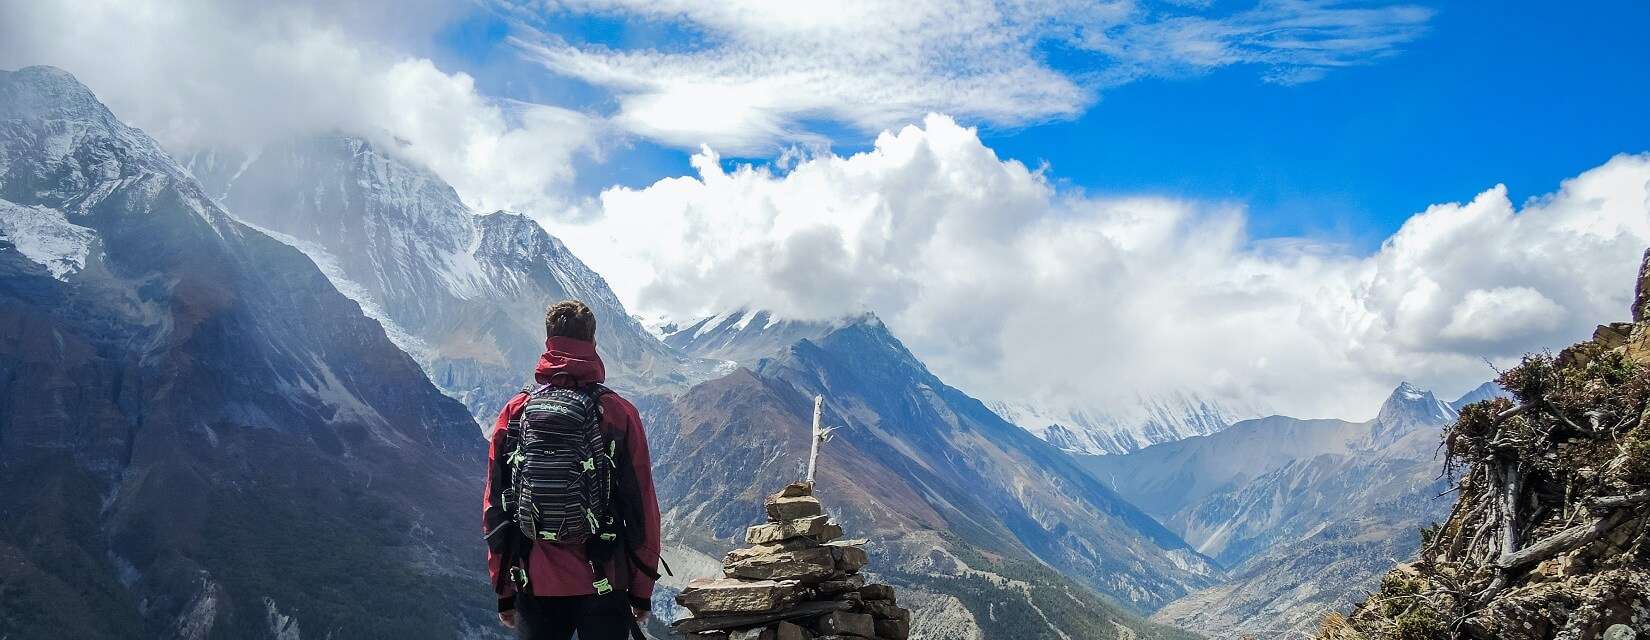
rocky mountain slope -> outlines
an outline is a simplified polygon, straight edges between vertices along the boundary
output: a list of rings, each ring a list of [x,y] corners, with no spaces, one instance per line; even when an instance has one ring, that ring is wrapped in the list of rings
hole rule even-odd
[[[419,366],[300,252],[230,218],[185,171],[144,134],[123,124],[87,89],[61,70],[33,67],[0,74],[0,573],[0,637],[155,638],[297,638],[302,633],[340,637],[451,637],[455,629],[477,629],[491,617],[484,579],[476,569],[475,476],[485,454],[466,410],[429,383]]]
[[[1436,497],[1444,490],[1434,453],[1442,427],[1456,416],[1455,403],[1443,403],[1431,393],[1405,383],[1398,386],[1371,421],[1303,420],[1278,416],[1243,422],[1217,434],[1150,447],[1129,455],[1089,458],[1085,464],[1128,498],[1159,518],[1195,548],[1230,569],[1224,582],[1166,605],[1153,618],[1210,634],[1236,629],[1261,635],[1311,630],[1324,611],[1340,607],[1373,585],[1383,566],[1414,553],[1417,540],[1401,533],[1441,516],[1447,502]],[[1465,395],[1462,401],[1496,394],[1492,384]]]
[[[911,590],[918,632],[926,615],[949,626],[939,637],[1113,637],[1166,633],[1095,597],[1089,588],[1144,610],[1213,581],[1214,567],[1175,536],[1079,469],[1057,449],[1002,420],[983,405],[937,379],[873,316],[863,316],[814,338],[799,341],[725,377],[699,385],[651,417],[661,498],[678,541],[713,555],[761,512],[760,487],[779,486],[803,476],[814,394],[826,397],[825,423],[843,427],[823,449],[819,488],[833,496],[833,517],[873,541],[869,549],[883,559],[882,577]]]
[[[1258,408],[1214,401],[1189,393],[1167,393],[1144,398],[1123,407],[1054,409],[1026,402],[987,402],[993,412],[1064,451],[1082,454],[1122,454],[1151,445],[1217,432],[1238,421],[1264,414]],[[817,338],[860,317],[851,316],[828,321],[810,321],[784,318],[765,310],[740,310],[698,320],[686,325],[667,325],[661,333],[664,343],[687,354],[751,366],[757,361],[803,339]]]
[[[1419,532],[1423,545],[1418,558],[1387,573],[1374,593],[1348,616],[1326,618],[1319,637],[1335,640],[1400,639],[1631,639],[1650,629],[1650,438],[1650,282],[1650,254],[1646,253],[1630,322],[1598,327],[1592,340],[1569,347],[1555,356],[1533,353],[1498,379],[1514,396],[1468,405],[1443,437],[1447,467],[1458,498],[1446,519]]]
[[[320,265],[335,284],[381,322],[402,347],[421,361],[439,386],[464,402],[486,427],[505,400],[525,382],[543,346],[543,309],[548,303],[572,297],[586,301],[600,318],[598,340],[612,386],[633,393],[678,391],[710,374],[714,364],[685,358],[663,345],[628,314],[604,280],[531,219],[508,211],[478,214],[465,206],[455,191],[432,172],[355,137],[323,136],[272,145],[250,154],[220,152],[197,154],[188,167],[231,214],[304,251]]]

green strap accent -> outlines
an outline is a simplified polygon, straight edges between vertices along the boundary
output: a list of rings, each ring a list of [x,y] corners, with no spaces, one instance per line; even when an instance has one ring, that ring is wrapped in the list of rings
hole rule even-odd
[[[613,589],[608,579],[607,578],[603,578],[592,583],[598,595],[604,595],[611,592]]]
[[[582,461],[581,464],[584,470],[588,472],[595,470],[595,461],[593,457],[591,458],[587,458]]]
[[[507,458],[508,463],[514,468],[518,470],[525,458],[525,457],[522,445],[519,445]]]
[[[612,459],[616,454],[616,441],[609,441],[609,458]]]
[[[602,533],[599,537],[605,541],[611,541],[616,539],[616,534],[612,533]]]
[[[540,535],[542,539],[550,541],[557,541],[557,533],[552,531],[541,531]]]
[[[592,510],[587,508],[586,513],[590,526],[592,532],[596,531],[600,529],[600,524],[598,519]]]
[[[516,583],[519,588],[525,588],[528,584],[528,575],[526,571],[520,567],[510,567],[510,574],[512,581]]]

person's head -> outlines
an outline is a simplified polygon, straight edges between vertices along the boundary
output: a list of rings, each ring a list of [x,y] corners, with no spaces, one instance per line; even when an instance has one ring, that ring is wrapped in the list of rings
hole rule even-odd
[[[545,316],[546,333],[548,338],[561,337],[568,337],[586,341],[595,342],[596,320],[590,308],[579,300],[566,300],[552,305],[547,308]]]

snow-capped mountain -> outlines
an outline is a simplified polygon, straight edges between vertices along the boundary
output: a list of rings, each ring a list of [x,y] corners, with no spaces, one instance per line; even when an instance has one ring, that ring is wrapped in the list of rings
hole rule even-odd
[[[45,66],[0,72],[0,364],[0,604],[0,638],[296,638],[302,630],[337,637],[451,638],[454,629],[477,628],[493,619],[484,572],[476,561],[476,479],[486,452],[463,405],[440,392],[409,357],[302,253],[230,217],[152,138],[122,122],[68,73]],[[340,587],[340,576],[371,588]]]
[[[1376,417],[1372,422],[1373,427],[1370,432],[1368,446],[1375,449],[1383,449],[1396,443],[1410,434],[1422,429],[1436,429],[1452,422],[1459,416],[1453,404],[1438,400],[1431,391],[1421,389],[1406,381],[1401,383],[1382,405]]]
[[[804,339],[818,339],[835,329],[861,322],[881,322],[870,314],[862,314],[825,321],[786,319],[766,310],[740,310],[704,318],[683,326],[670,325],[662,328],[661,335],[665,344],[684,353],[752,367],[761,358],[770,356]]]
[[[462,202],[457,193],[434,173],[358,138],[324,135],[272,145],[249,154],[218,152],[196,154],[188,165],[231,214],[304,251],[314,259],[340,289],[353,298],[424,365],[437,385],[465,402],[485,427],[506,398],[526,381],[543,344],[543,309],[563,298],[578,298],[589,304],[598,316],[598,341],[613,387],[636,393],[681,388],[711,372],[711,364],[692,361],[664,346],[627,312],[603,279],[527,216],[502,211],[478,215]]]
[[[1102,407],[1081,407],[1060,409],[1023,402],[997,401],[989,403],[992,409],[1006,419],[1067,452],[1086,454],[1124,454],[1149,446],[1218,432],[1239,421],[1266,415],[1265,411],[1256,404],[1217,400],[1189,392],[1171,391],[1158,394],[1137,396],[1134,401]]]

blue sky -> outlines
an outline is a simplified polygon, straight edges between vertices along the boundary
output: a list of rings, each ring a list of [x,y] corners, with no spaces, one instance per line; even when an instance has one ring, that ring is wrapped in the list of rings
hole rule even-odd
[[[1650,23],[1650,3],[1594,2],[1584,9],[1553,3],[1459,3],[1427,6],[1434,12],[1421,35],[1368,63],[1330,70],[1319,80],[1289,86],[1264,82],[1257,64],[1238,64],[1195,72],[1150,76],[1098,90],[1098,99],[1077,115],[1001,127],[960,117],[962,124],[982,126],[981,138],[1001,155],[1035,167],[1046,163],[1056,184],[1094,194],[1156,194],[1244,203],[1250,208],[1251,231],[1256,237],[1305,236],[1369,251],[1427,204],[1462,200],[1498,183],[1506,183],[1514,200],[1554,190],[1560,181],[1617,154],[1650,150],[1650,47],[1642,43],[1642,29]],[[485,94],[603,113],[614,109],[612,95],[588,83],[550,73],[506,41],[512,27],[499,13],[479,10],[443,29],[430,54],[441,66],[473,74]],[[619,50],[688,50],[702,36],[686,21],[630,19],[600,16],[546,16],[534,26],[570,42]],[[576,190],[589,195],[613,184],[641,187],[663,177],[690,174],[688,151],[637,138],[578,172]],[[827,133],[834,151],[844,154],[869,148],[873,135],[823,119],[812,126]],[[1042,47],[1039,52],[1056,69],[1075,76],[1102,71],[1108,61]],[[762,162],[773,159],[773,151],[741,154],[721,150],[725,161]]]

